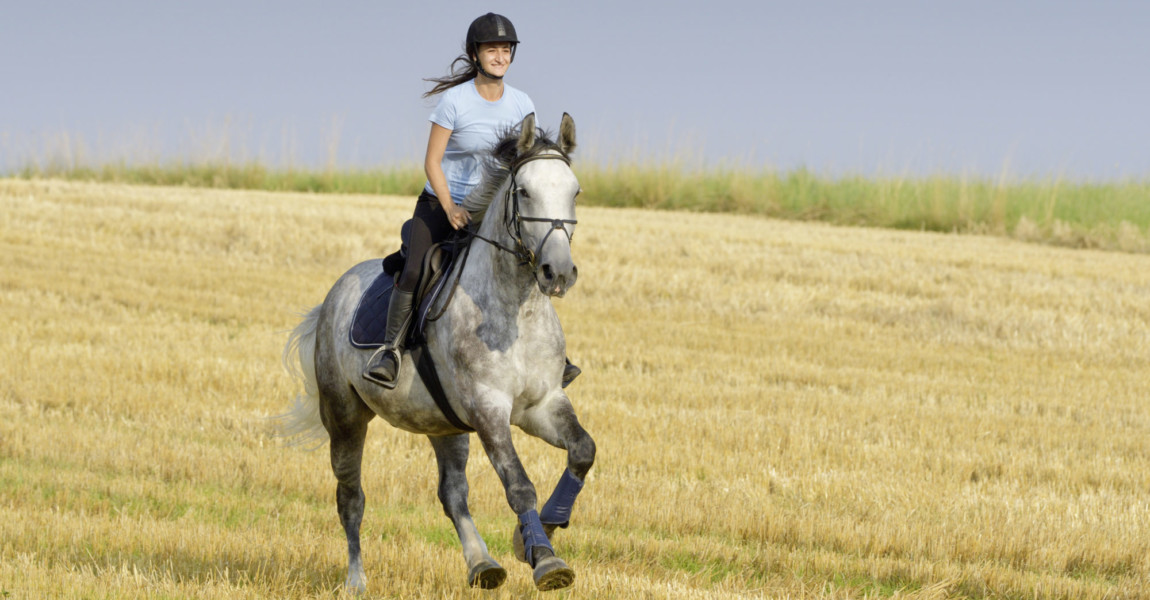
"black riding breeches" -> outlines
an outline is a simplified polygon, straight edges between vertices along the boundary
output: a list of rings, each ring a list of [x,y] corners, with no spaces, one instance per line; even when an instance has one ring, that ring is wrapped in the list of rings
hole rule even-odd
[[[407,292],[414,292],[418,283],[423,258],[431,246],[448,238],[454,230],[436,196],[424,190],[417,201],[412,220],[412,226],[405,265],[395,284],[398,289]]]

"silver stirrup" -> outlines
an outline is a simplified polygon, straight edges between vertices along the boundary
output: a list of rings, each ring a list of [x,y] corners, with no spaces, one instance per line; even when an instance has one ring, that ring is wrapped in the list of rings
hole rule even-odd
[[[362,371],[362,377],[387,389],[394,389],[396,386],[400,377],[402,368],[402,356],[397,347],[385,345],[377,349],[370,357],[368,363],[369,366]],[[386,381],[375,376],[371,372],[370,366],[375,364],[379,356],[386,352],[391,352],[396,364],[395,376],[392,381]]]

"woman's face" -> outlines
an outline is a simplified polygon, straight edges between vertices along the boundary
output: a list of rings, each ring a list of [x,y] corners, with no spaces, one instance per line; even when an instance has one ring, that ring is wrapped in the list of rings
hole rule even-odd
[[[478,47],[478,60],[484,71],[489,74],[498,77],[505,75],[511,62],[511,47],[509,43],[503,42],[501,43],[481,43]]]

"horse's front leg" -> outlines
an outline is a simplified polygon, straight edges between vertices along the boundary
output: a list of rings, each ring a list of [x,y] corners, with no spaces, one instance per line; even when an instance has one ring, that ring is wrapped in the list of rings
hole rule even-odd
[[[569,587],[573,581],[574,573],[561,559],[557,557],[545,533],[536,508],[536,492],[514,448],[511,437],[510,414],[511,399],[498,397],[479,398],[472,414],[472,422],[488,456],[505,488],[508,503],[518,517],[517,535],[523,539],[523,550],[517,553],[517,558],[531,565],[534,571],[534,578],[537,588],[544,591]]]
[[[525,412],[520,426],[526,432],[541,439],[558,448],[567,449],[568,463],[554,490],[540,512],[541,521],[549,540],[556,528],[565,528],[569,525],[572,511],[576,498],[583,487],[586,476],[594,462],[596,450],[594,441],[579,422],[568,398],[563,392]]]
[[[467,581],[470,586],[491,590],[501,585],[506,577],[506,571],[489,555],[487,546],[479,534],[468,509],[468,483],[466,474],[469,446],[469,434],[461,434],[450,436],[428,436],[436,455],[439,474],[438,494],[446,514],[453,522],[460,540],[468,569]]]

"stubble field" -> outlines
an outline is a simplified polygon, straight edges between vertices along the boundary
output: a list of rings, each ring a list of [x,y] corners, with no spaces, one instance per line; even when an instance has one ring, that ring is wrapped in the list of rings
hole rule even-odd
[[[585,371],[568,392],[600,451],[569,528],[557,534],[556,549],[577,572],[575,586],[554,598],[768,597],[773,598],[1150,598],[1150,256],[1048,247],[995,238],[811,225],[744,216],[581,207],[574,249],[581,279],[558,305],[572,357]],[[363,259],[392,251],[413,198],[315,195],[0,179],[0,596],[17,597],[331,598],[345,574],[346,554],[326,452],[285,448],[273,437],[266,417],[283,411],[297,387],[279,364],[286,334],[344,270]],[[474,440],[470,467],[472,512],[494,555],[510,572],[505,587],[493,592],[470,591],[456,536],[436,497],[434,457],[426,439],[373,423],[365,460],[364,556],[370,597],[513,598],[537,595],[527,569],[511,556],[512,515],[491,466]],[[564,466],[564,454],[522,434],[516,440],[526,468],[545,493]]]

